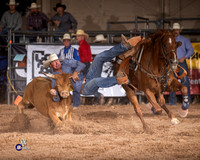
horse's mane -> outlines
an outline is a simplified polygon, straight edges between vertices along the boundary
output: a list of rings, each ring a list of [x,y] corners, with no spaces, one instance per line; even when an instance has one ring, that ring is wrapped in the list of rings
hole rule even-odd
[[[164,35],[172,33],[171,32],[167,30],[163,30],[159,29],[158,32],[154,33],[153,34],[148,36],[147,39],[149,39],[154,43],[156,39],[163,36]]]

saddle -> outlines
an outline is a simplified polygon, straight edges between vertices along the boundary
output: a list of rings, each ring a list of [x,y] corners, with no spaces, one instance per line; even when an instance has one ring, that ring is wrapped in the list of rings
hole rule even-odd
[[[143,46],[144,40],[140,40],[132,49],[127,51],[127,52],[124,53],[119,56],[120,60],[117,61],[120,66],[118,71],[117,76],[120,76],[120,78],[122,74],[121,72],[125,73],[125,74],[129,75],[129,68],[134,69],[134,71],[136,71],[138,67],[137,63],[138,64],[140,62],[144,48],[144,44]],[[137,61],[138,63],[135,62]]]

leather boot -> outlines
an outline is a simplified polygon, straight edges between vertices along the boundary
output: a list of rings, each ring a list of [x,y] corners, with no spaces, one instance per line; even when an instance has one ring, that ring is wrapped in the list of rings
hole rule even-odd
[[[129,80],[127,75],[123,72],[118,72],[117,75],[117,81],[119,85],[125,84],[129,84]]]
[[[128,50],[132,49],[132,47],[125,36],[122,34],[121,35],[121,42]]]

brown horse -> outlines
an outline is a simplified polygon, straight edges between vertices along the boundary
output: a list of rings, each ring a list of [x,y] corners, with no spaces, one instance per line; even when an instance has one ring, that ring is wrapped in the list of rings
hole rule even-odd
[[[144,92],[145,95],[149,101],[152,105],[155,113],[161,114],[163,108],[171,119],[171,124],[178,124],[179,122],[171,111],[170,112],[166,106],[164,97],[162,93],[165,91],[175,91],[180,90],[183,95],[187,95],[187,87],[183,86],[174,76],[173,73],[177,66],[177,60],[176,49],[183,43],[179,42],[176,42],[174,36],[171,32],[163,30],[159,30],[158,32],[149,37],[149,39],[145,39],[143,45],[143,51],[140,62],[136,60],[132,61],[133,57],[129,57],[122,61],[120,68],[118,63],[118,73],[123,72],[127,74],[130,82],[130,84],[122,85],[125,90],[127,95],[129,99],[133,105],[136,113],[139,117],[142,122],[144,130],[149,129],[145,122],[137,99],[136,93],[132,86],[134,86],[140,90]],[[137,65],[138,69],[134,70],[132,66],[134,62]],[[157,102],[155,95],[157,95],[159,104]],[[131,38],[129,42],[131,45]]]

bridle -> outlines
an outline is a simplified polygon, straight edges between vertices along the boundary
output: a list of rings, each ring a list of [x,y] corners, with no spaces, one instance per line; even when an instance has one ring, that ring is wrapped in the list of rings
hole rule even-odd
[[[164,67],[163,65],[160,72],[164,74],[158,75],[157,75],[151,71],[150,65],[152,60],[153,54],[153,49],[151,52],[151,57],[149,62],[148,71],[137,61],[136,62],[138,66],[139,69],[149,77],[153,79],[155,79],[155,80],[159,87],[159,95],[161,92],[160,86],[163,85],[164,88],[163,93],[166,90],[167,86],[167,80],[169,76],[169,74],[172,70],[174,73],[174,66],[177,60],[176,57],[173,63],[167,58],[167,55],[173,52],[175,54],[176,52],[176,50],[171,50],[166,52],[164,48],[164,44],[162,43],[162,39],[164,36],[160,37],[158,38],[160,38],[159,42],[161,46],[161,53],[163,56],[165,63]],[[177,55],[173,55],[175,56]],[[164,70],[164,73],[163,72]]]

